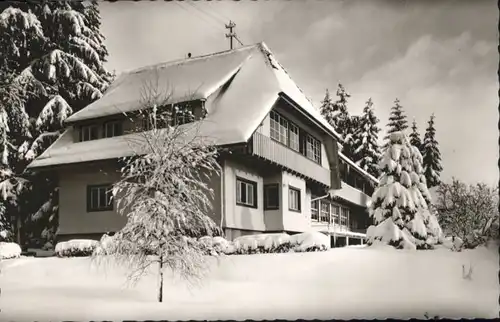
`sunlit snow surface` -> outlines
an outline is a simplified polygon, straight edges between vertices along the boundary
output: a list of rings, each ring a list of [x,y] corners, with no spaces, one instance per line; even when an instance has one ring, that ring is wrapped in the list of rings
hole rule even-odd
[[[21,258],[1,261],[0,285],[2,290],[0,301],[0,320],[30,321],[65,320],[111,320],[242,319],[313,319],[390,318],[423,318],[426,313],[431,317],[472,318],[476,317],[493,318],[498,317],[498,253],[496,247],[457,252],[441,249],[430,251],[399,251],[386,246],[370,248],[355,246],[314,253],[269,254],[227,256],[216,263],[202,285],[188,287],[170,278],[166,279],[164,303],[157,303],[156,274],[148,275],[134,287],[125,285],[124,272],[118,268],[96,269],[88,258]],[[462,278],[462,265],[473,267],[472,280]]]

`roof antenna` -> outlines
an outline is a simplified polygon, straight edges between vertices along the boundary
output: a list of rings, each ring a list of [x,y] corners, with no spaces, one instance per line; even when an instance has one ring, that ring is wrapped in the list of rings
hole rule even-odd
[[[228,32],[225,36],[230,39],[230,50],[234,49],[233,48],[233,38],[236,38],[236,34],[237,33],[233,32],[233,28],[237,27],[236,26],[236,24],[230,20],[229,24],[226,24],[225,27],[227,29],[229,29],[229,34]]]

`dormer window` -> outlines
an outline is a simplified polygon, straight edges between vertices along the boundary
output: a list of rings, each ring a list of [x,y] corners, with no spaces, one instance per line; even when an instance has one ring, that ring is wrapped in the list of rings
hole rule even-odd
[[[94,140],[98,139],[98,127],[95,125],[84,125],[86,126],[81,126],[80,131],[80,142]]]
[[[119,121],[109,121],[111,122],[106,122],[103,127],[103,134],[104,138],[108,138],[116,136],[119,136],[123,134],[123,130],[122,123]]]
[[[194,121],[194,117],[193,108],[189,102],[181,104],[179,104],[174,106],[173,111],[174,118],[173,119],[173,125],[180,125],[190,123]]]

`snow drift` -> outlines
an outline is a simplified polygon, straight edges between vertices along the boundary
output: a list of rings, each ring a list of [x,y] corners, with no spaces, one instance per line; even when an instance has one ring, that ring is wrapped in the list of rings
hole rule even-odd
[[[158,283],[157,267],[151,267],[150,273],[135,285],[126,285],[126,272],[122,267],[113,266],[103,269],[96,267],[90,258],[21,258],[1,262],[0,282],[2,290],[0,321],[41,321],[200,320],[252,320],[341,319],[402,319],[415,318],[424,319],[424,315],[443,318],[498,318],[498,248],[488,249],[484,247],[456,252],[445,249],[422,251],[396,250],[392,247],[352,247],[348,246],[323,252],[226,256],[211,258],[212,266],[203,282],[197,286],[182,284],[169,272],[165,271],[164,303],[157,303],[156,290]],[[466,271],[473,267],[471,279],[463,279],[463,265]]]

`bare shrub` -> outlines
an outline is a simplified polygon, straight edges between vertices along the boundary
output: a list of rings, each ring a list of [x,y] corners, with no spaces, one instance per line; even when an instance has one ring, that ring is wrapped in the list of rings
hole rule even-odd
[[[437,190],[438,196],[437,208],[439,213],[438,218],[443,229],[447,235],[460,238],[463,248],[473,248],[479,245],[484,244],[489,240],[494,239],[498,239],[499,221],[498,206],[498,187],[493,188],[483,183],[479,183],[475,185],[468,185],[454,178],[451,184],[442,183]]]

